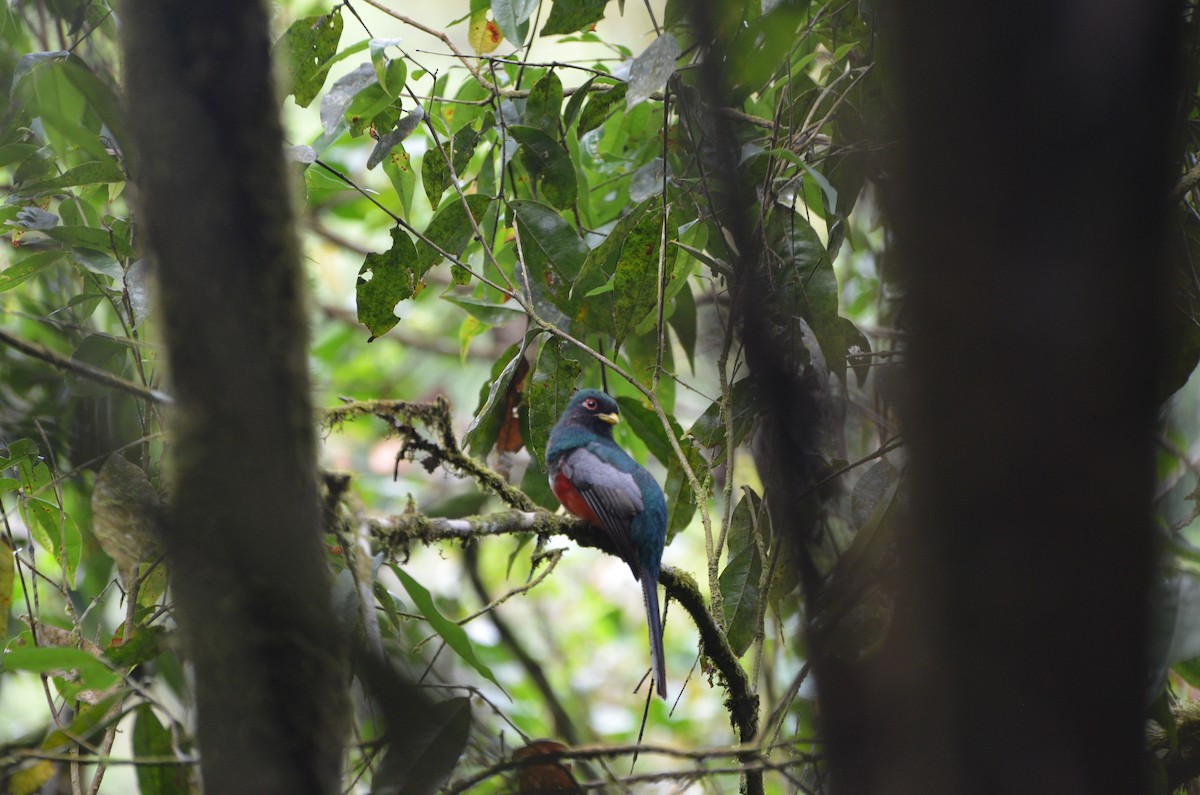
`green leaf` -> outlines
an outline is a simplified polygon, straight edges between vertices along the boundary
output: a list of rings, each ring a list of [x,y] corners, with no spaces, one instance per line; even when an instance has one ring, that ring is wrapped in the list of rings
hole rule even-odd
[[[79,703],[78,710],[68,726],[53,729],[40,744],[40,749],[49,752],[58,752],[69,747],[77,748],[80,742],[94,738],[107,723],[109,718],[116,718],[117,708],[128,693],[122,690],[105,697],[94,704]]]
[[[40,193],[78,185],[121,182],[125,181],[125,175],[118,163],[114,160],[90,161],[74,167],[55,177],[20,186],[19,193]]]
[[[344,116],[349,125],[349,131],[352,136],[359,136],[371,126],[383,126],[390,129],[398,118],[400,110],[398,103],[393,106],[394,100],[380,84],[374,82],[356,94],[346,108]],[[387,118],[394,115],[388,123],[379,117]]]
[[[394,327],[399,319],[395,312],[396,303],[414,296],[422,285],[420,278],[426,269],[420,267],[416,248],[404,230],[398,226],[391,230],[392,245],[386,253],[368,253],[359,272],[356,285],[356,293],[358,320],[370,329],[371,335],[368,341],[372,341]]]
[[[729,552],[728,561],[719,578],[719,585],[723,598],[728,640],[735,654],[740,657],[750,648],[757,630],[757,620],[760,607],[760,583],[763,562],[755,539],[754,516],[759,512],[760,498],[747,487],[744,495],[735,508],[731,520],[727,543]]]
[[[137,625],[134,629],[132,635],[117,642],[105,649],[105,658],[118,668],[128,668],[145,663],[156,658],[164,649],[169,634],[165,627]]]
[[[123,342],[101,334],[92,334],[84,338],[71,354],[71,359],[89,365],[94,368],[120,374],[127,360],[129,349]],[[72,395],[98,397],[109,393],[112,388],[81,376],[72,374],[67,376],[66,383]]]
[[[512,320],[518,316],[524,316],[524,312],[515,302],[497,303],[481,298],[447,293],[439,296],[441,299],[460,307],[474,318],[490,326],[496,326]]]
[[[428,199],[431,205],[438,206],[450,181],[449,169],[443,156],[435,144],[431,144],[422,157],[421,168],[421,179]]]
[[[388,747],[372,778],[370,795],[432,795],[438,791],[455,769],[469,739],[471,723],[470,699],[466,697],[455,697],[434,704],[420,713],[419,722],[414,721],[414,727],[419,725],[419,731],[408,730],[390,735],[395,740]]]
[[[176,755],[171,730],[160,723],[149,703],[141,703],[136,710],[132,736],[132,747],[135,759],[154,758],[172,758]],[[190,791],[186,765],[157,764],[136,766],[140,795],[187,795]]]
[[[540,35],[545,36],[559,34],[573,33],[590,27],[603,18],[608,0],[554,0],[550,14]]]
[[[565,408],[574,390],[575,383],[581,371],[580,362],[567,356],[570,350],[569,344],[557,338],[547,338],[542,341],[533,375],[527,388],[526,399],[530,430],[527,440],[530,451],[539,462],[544,462],[544,454],[550,431]]]
[[[64,253],[60,251],[39,251],[24,258],[15,264],[0,272],[0,293],[17,286],[41,272],[59,264],[64,258]]]
[[[846,330],[839,315],[839,298],[838,285],[828,253],[814,230],[801,215],[778,204],[768,216],[765,232],[766,242],[776,264],[775,282],[779,287],[774,296],[776,315],[782,318],[801,318],[810,325],[831,372],[844,381],[846,365]],[[803,346],[801,329],[794,323],[781,334],[776,344],[793,349],[787,355],[796,355]]]
[[[728,444],[735,448],[743,443],[753,429],[757,416],[756,406],[757,396],[754,381],[748,376],[732,384],[730,400],[733,417],[733,440],[727,440],[725,422],[721,414],[722,406],[721,400],[714,401],[690,428],[689,434],[703,450],[716,448],[716,452],[711,455],[712,467],[720,466],[726,459]]]
[[[529,27],[528,22],[538,5],[538,0],[491,0],[492,18],[503,35],[509,42],[518,47],[524,45],[528,35]]]
[[[575,203],[578,190],[578,183],[574,167],[566,150],[557,142],[543,131],[532,127],[515,125],[508,128],[511,137],[521,144],[521,161],[537,184],[542,196],[552,205],[560,209],[565,209]]]
[[[466,213],[462,199],[456,195],[450,198],[435,215],[425,232],[425,236],[441,250],[456,258],[461,255],[474,233]],[[424,240],[419,240],[417,244],[417,255],[421,275],[444,258],[442,253]],[[466,203],[477,223],[482,224],[484,216],[491,206],[492,198],[481,194],[471,194],[466,196]]]
[[[382,159],[383,170],[395,191],[401,207],[406,216],[411,214],[412,202],[415,195],[417,180],[417,176],[408,153],[402,144],[396,143]]]
[[[399,45],[401,39],[397,38],[371,38],[368,44],[371,61],[378,81],[388,95],[393,98],[399,97],[404,87],[407,75],[407,69],[403,60],[389,58],[386,54],[387,47]]]
[[[87,114],[90,104],[85,94],[77,87],[71,73],[73,68],[67,58],[54,57],[39,61],[28,73],[28,85],[32,87],[36,111],[31,111],[41,120],[44,133],[55,153],[60,157],[67,157],[76,148],[88,153],[92,159],[102,160],[109,156],[100,140],[98,119]]]
[[[676,68],[676,63],[681,54],[681,49],[673,34],[666,32],[653,41],[643,53],[632,60],[629,72],[629,87],[626,99],[627,107],[632,107],[650,98],[653,93],[663,89]]]
[[[72,54],[58,65],[66,79],[84,98],[88,107],[108,130],[129,162],[133,163],[136,153],[126,135],[125,116],[122,104],[115,85],[97,75],[87,63],[76,55]],[[104,160],[109,155],[105,154],[98,159]]]
[[[659,262],[663,233],[663,214],[660,206],[656,205],[653,210],[644,214],[622,242],[615,265],[613,306],[615,344],[619,345],[624,339],[657,305]],[[665,256],[664,273],[671,274],[676,256],[676,248],[669,247]],[[678,238],[677,227],[668,217],[667,241]]]
[[[14,560],[14,552],[6,537],[0,537],[0,637],[7,637],[7,630],[10,612],[13,604],[15,567]],[[0,494],[6,491],[15,489],[19,483],[14,478],[0,478]]]
[[[400,580],[415,605],[436,632],[456,654],[479,673],[503,691],[503,687],[499,683],[490,669],[478,659],[464,629],[460,626],[444,617],[437,608],[429,592],[399,566],[392,565],[391,569]]]
[[[563,88],[561,82],[555,72],[551,70],[540,80],[532,88],[526,101],[524,120],[525,125],[541,130],[555,140],[559,139],[559,123],[563,98]]]
[[[722,51],[727,56],[726,68],[733,81],[734,101],[739,103],[749,94],[760,89],[788,60],[788,55],[802,37],[799,32],[806,19],[808,3],[778,2],[769,12],[746,24],[737,26],[736,33]]]
[[[592,76],[574,90],[567,102],[566,108],[563,114],[563,124],[564,128],[569,128],[574,122],[578,116],[584,101],[588,98],[592,84],[596,80],[596,76]]]
[[[104,229],[85,226],[63,225],[39,231],[47,236],[67,246],[114,254],[117,258],[128,258],[134,256],[134,250],[128,237],[115,229]]]
[[[441,151],[431,145],[424,155],[422,163],[422,178],[430,203],[437,206],[450,183],[451,175]],[[468,165],[481,137],[481,132],[472,125],[468,123],[458,130],[450,143],[445,144],[449,156],[453,165],[455,174],[461,178]]]
[[[667,477],[664,490],[668,507],[668,541],[689,524],[695,513],[697,504],[695,494],[677,457],[672,455],[667,471]],[[683,452],[698,481],[703,484],[708,471],[708,464],[690,438],[684,436],[680,441]]]
[[[669,318],[669,324],[675,330],[677,338],[687,357],[689,365],[695,372],[695,364],[694,357],[697,338],[697,311],[693,295],[690,286],[685,283],[681,290],[676,294],[674,308]]]
[[[576,132],[577,137],[581,137],[587,132],[600,126],[615,109],[620,106],[625,99],[627,93],[628,85],[624,83],[620,83],[603,92],[591,92],[581,114]]]
[[[666,467],[674,456],[674,454],[664,428],[657,414],[638,399],[626,396],[618,396],[617,400],[623,421],[646,446],[650,453]],[[681,435],[681,429],[676,428],[677,436]]]
[[[1171,668],[1186,682],[1193,687],[1200,687],[1200,657],[1175,663]]]
[[[66,579],[73,583],[82,552],[82,537],[79,529],[73,518],[54,504],[37,498],[30,498],[21,503],[21,512],[37,543],[44,548],[52,551],[56,559],[63,568]]]
[[[287,93],[292,94],[300,107],[307,107],[317,95],[323,86],[336,53],[344,25],[339,5],[329,14],[307,17],[294,21],[280,39],[277,46],[282,47],[286,56],[289,79]]]
[[[21,670],[47,674],[58,671],[78,671],[80,682],[84,689],[103,690],[113,685],[120,679],[120,675],[108,667],[98,658],[80,649],[72,647],[33,646],[8,650],[3,656],[3,667],[9,671]]]
[[[33,144],[25,143],[13,143],[0,146],[0,167],[6,166],[23,161],[27,158],[37,153],[39,147]]]
[[[616,318],[611,295],[596,291],[597,287],[613,280],[625,241],[633,230],[651,208],[649,200],[634,207],[614,224],[604,239],[589,251],[572,287],[572,295],[585,297],[577,306],[573,307],[572,320],[592,331],[611,335],[615,333]],[[613,281],[613,290],[617,286]]]
[[[509,205],[514,214],[514,223],[520,235],[521,249],[535,298],[539,295],[545,296],[564,314],[571,318],[578,301],[572,299],[572,286],[587,257],[588,249],[573,227],[562,218],[557,211],[539,202],[524,200],[513,200]]]

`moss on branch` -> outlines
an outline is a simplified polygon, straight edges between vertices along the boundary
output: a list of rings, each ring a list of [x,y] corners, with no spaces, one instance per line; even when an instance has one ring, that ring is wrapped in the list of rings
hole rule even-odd
[[[555,535],[567,537],[580,546],[594,548],[619,558],[619,553],[603,533],[585,521],[539,509],[532,511],[509,510],[490,514],[450,519],[429,517],[413,512],[368,521],[371,534],[390,558],[399,559],[407,557],[414,542],[423,545],[519,533],[532,533],[543,536]],[[748,744],[755,740],[758,727],[758,696],[752,692],[748,678],[722,631],[718,627],[693,576],[678,568],[665,566],[659,577],[668,597],[679,603],[692,619],[700,634],[701,652],[710,662],[727,694],[726,705],[740,741]]]

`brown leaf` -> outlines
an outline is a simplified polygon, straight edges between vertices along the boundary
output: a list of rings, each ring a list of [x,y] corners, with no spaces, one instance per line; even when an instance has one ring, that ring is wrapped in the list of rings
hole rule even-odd
[[[512,759],[524,762],[519,769],[518,786],[516,792],[520,795],[545,795],[549,793],[581,793],[582,790],[572,774],[569,761],[552,758],[539,761],[540,757],[552,756],[567,750],[567,746],[557,742],[546,740],[537,740],[514,752]]]
[[[496,450],[501,453],[519,451],[524,445],[524,441],[521,431],[518,409],[523,396],[526,376],[531,368],[527,359],[522,358],[519,363],[515,374],[509,384],[504,397],[503,419],[496,439]]]

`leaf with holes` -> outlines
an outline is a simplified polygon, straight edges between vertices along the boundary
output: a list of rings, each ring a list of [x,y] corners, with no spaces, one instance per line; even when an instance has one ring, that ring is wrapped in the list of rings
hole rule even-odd
[[[358,320],[370,330],[371,335],[368,341],[372,341],[394,327],[400,321],[394,310],[400,301],[413,297],[423,285],[420,279],[424,272],[419,263],[416,249],[405,231],[397,226],[391,230],[392,245],[386,253],[368,253],[359,271],[356,287],[356,296]]]
[[[339,7],[329,14],[307,17],[294,21],[280,39],[277,46],[281,47],[286,55],[289,80],[287,93],[293,94],[298,106],[307,107],[317,95],[324,84],[337,50],[343,28],[343,20]]]

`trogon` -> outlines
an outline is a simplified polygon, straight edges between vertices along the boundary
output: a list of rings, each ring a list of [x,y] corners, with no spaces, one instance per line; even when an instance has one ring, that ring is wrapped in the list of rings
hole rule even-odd
[[[611,428],[619,421],[619,409],[615,400],[600,390],[586,389],[575,394],[551,432],[546,454],[550,485],[557,498],[567,510],[601,529],[611,541],[642,586],[649,629],[653,675],[658,696],[666,698],[665,669],[657,585],[666,533],[667,514],[663,492],[653,477],[614,441]]]

